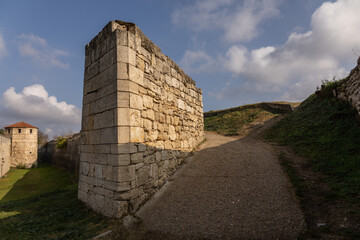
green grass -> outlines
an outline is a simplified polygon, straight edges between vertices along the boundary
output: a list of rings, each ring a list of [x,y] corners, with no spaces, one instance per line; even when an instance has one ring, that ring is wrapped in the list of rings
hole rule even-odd
[[[284,170],[287,174],[295,189],[295,192],[298,197],[300,201],[303,201],[304,194],[306,186],[305,187],[304,181],[299,175],[297,171],[295,169],[291,161],[287,158],[283,152],[281,152],[279,156],[279,159],[280,163]]]
[[[58,168],[48,165],[44,165],[38,168],[22,169],[12,168],[8,173],[6,178],[0,178],[0,203],[3,202],[21,199],[34,196],[42,193],[59,190],[64,188],[74,183],[74,181],[68,173]]]
[[[91,211],[82,203],[77,198],[77,183],[74,184],[73,176],[58,168],[50,166],[44,165],[38,168],[26,169],[11,169],[7,177],[0,179],[0,240],[7,239],[11,240],[22,239],[89,239],[109,229],[121,229],[121,224],[113,219],[104,217]]]
[[[205,131],[209,131],[216,132],[223,135],[229,136],[234,135],[238,135],[243,126],[250,123],[260,119],[269,118],[276,115],[260,108],[245,108],[240,110],[232,112],[219,114],[217,115],[206,117],[204,119]]]
[[[332,86],[326,86],[324,92],[317,95],[312,95],[300,105],[297,111],[290,114],[275,125],[266,133],[266,137],[281,144],[291,146],[298,154],[307,158],[311,161],[314,170],[323,172],[328,176],[326,180],[330,185],[339,197],[349,200],[360,205],[360,129],[356,111],[346,102],[340,101],[332,97],[330,93]]]

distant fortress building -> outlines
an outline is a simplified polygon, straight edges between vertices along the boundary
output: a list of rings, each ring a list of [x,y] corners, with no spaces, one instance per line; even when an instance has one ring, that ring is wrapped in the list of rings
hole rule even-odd
[[[10,166],[15,167],[19,166],[29,168],[37,164],[38,152],[38,128],[24,122],[19,122],[12,125],[5,127],[4,137],[10,138],[11,145],[10,143],[10,154],[11,152],[10,161]]]

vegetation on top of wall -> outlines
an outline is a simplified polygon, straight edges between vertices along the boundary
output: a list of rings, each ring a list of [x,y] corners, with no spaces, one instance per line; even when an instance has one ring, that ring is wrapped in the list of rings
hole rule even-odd
[[[359,190],[360,182],[360,129],[356,110],[347,102],[338,100],[329,93],[338,86],[338,82],[328,82],[318,93],[312,95],[302,103],[296,111],[290,114],[276,124],[266,133],[266,137],[281,144],[291,146],[300,155],[307,158],[311,161],[313,168],[326,174],[329,177],[326,179],[339,197],[355,202],[360,205],[360,194]]]
[[[67,138],[63,137],[58,137],[56,141],[57,141],[56,148],[61,149],[63,149],[67,147]]]
[[[0,135],[4,135],[4,131],[5,132],[3,128],[1,128],[0,131]]]

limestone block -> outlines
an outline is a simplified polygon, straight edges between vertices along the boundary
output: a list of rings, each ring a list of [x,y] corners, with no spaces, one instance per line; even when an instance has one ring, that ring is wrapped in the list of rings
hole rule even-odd
[[[90,79],[96,75],[100,72],[100,62],[98,61],[96,61],[90,65],[85,71],[85,73],[84,80],[86,81]]]
[[[103,196],[111,198],[114,197],[114,192],[110,190],[105,189],[101,187],[95,187],[94,190],[94,192],[100,195],[104,195]]]
[[[115,191],[119,192],[126,191],[130,190],[132,187],[130,182],[118,182],[108,181],[104,181],[104,188]]]
[[[135,180],[135,166],[125,166],[123,167],[114,167],[114,181],[119,182],[127,182]]]
[[[143,128],[139,127],[130,127],[130,142],[140,142],[140,143],[144,142],[144,132]]]
[[[117,70],[116,68],[117,76],[116,74],[118,80],[119,79],[128,79],[129,77],[128,69],[129,64],[121,62],[117,62]]]
[[[144,165],[144,163],[137,163],[139,164],[135,164],[135,169],[137,170],[143,167]]]
[[[157,151],[155,154],[156,162],[158,162],[162,160],[162,156],[160,151]]]
[[[128,63],[133,66],[136,66],[136,52],[132,49],[126,46],[117,46],[117,61],[119,62]]]
[[[83,175],[88,175],[89,171],[89,163],[87,162],[81,162],[80,167],[80,173],[85,174]]]
[[[96,108],[95,110],[97,113],[112,109],[116,108],[117,106],[117,93],[113,93],[97,100],[96,103]]]
[[[150,130],[147,134],[147,140],[152,142],[157,140],[158,136],[158,131],[156,130]]]
[[[170,140],[166,140],[165,143],[165,149],[172,149],[173,147],[172,142]]]
[[[117,127],[117,143],[123,143],[125,144],[129,142],[130,138],[130,128],[128,127],[124,127],[121,126]]]
[[[101,72],[108,68],[113,64],[116,62],[116,56],[115,51],[116,50],[112,49],[101,58],[100,59],[100,72]]]
[[[130,164],[130,154],[110,154],[107,158],[107,164],[113,166],[126,166]]]
[[[132,143],[121,143],[119,144],[111,144],[111,153],[114,154],[120,154],[133,153],[137,152],[137,147]]]
[[[116,193],[114,199],[117,200],[128,200],[141,196],[144,192],[143,193],[143,189],[140,188],[136,188],[126,192]]]
[[[95,199],[96,209],[101,212],[102,212],[102,211],[104,208],[104,200],[105,200],[104,196],[99,194],[95,194]]]
[[[118,131],[117,127],[112,127],[110,128],[104,128],[100,130],[101,132],[100,136],[101,138],[101,142],[102,144],[109,143],[117,143],[118,141]]]
[[[83,116],[82,119],[82,129],[83,131],[92,130],[94,129],[94,116],[92,115],[90,116]]]
[[[100,134],[100,130],[91,130],[93,131],[88,131],[87,134],[87,140],[86,144],[99,144],[101,143]]]
[[[152,110],[147,110],[146,113],[146,117],[151,120],[154,121],[155,119],[155,112]]]
[[[143,185],[148,182],[149,178],[149,170],[148,166],[145,166],[141,168],[136,171],[136,186],[138,187]]]
[[[86,203],[88,200],[88,193],[80,189],[78,189],[78,199],[79,199],[84,202]]]
[[[152,163],[154,164],[150,164],[149,175],[149,177],[154,179],[158,179],[158,167],[156,163]]]
[[[115,120],[118,126],[130,126],[130,110],[132,109],[126,108],[117,108],[117,118]]]
[[[110,153],[110,145],[108,144],[103,144],[101,145],[96,145],[94,146],[95,150],[95,152],[100,153]]]
[[[143,98],[141,96],[134,94],[130,93],[130,108],[141,110],[143,110]]]
[[[141,120],[140,111],[138,110],[133,109],[129,109],[130,119],[130,126],[140,127],[141,125]]]
[[[109,110],[95,115],[94,118],[94,129],[99,129],[104,128],[111,127],[115,126],[114,117],[114,110]]]
[[[102,174],[104,179],[106,180],[113,181],[113,166],[103,166],[102,168],[103,172]],[[108,163],[108,160],[107,161]]]
[[[130,93],[126,92],[118,92],[117,95],[117,106],[115,107],[126,108],[130,106]]]
[[[131,154],[131,164],[137,164],[142,162],[144,157],[142,152],[138,153]]]
[[[171,78],[172,84],[171,84],[174,88],[178,89],[180,84],[178,80],[175,78]]]
[[[138,55],[137,58],[137,62],[136,67],[140,70],[144,72],[145,70],[145,63],[143,59]]]
[[[185,108],[185,102],[183,100],[179,99],[178,98],[177,103],[178,108],[183,109],[181,110],[185,110],[186,106]]]
[[[96,164],[95,165],[95,177],[98,178],[102,178],[102,165]]]
[[[139,88],[138,84],[135,83],[131,81],[127,80],[118,80],[117,83],[117,89],[118,91],[122,91],[129,92],[137,94],[139,93]]]
[[[145,152],[147,147],[145,144],[139,144],[138,147],[138,152]]]
[[[126,215],[127,213],[128,215],[128,202],[126,201],[115,201],[115,208],[114,206],[115,210],[114,217],[119,218],[120,218]]]
[[[148,131],[152,130],[152,121],[151,121],[147,119],[143,119],[143,122],[144,128],[147,132]]]
[[[122,46],[128,46],[128,34],[127,34],[128,32],[124,30],[117,29],[116,32],[116,44]]]
[[[144,107],[152,109],[153,107],[153,98],[149,96],[144,95],[143,98],[143,103]]]
[[[129,79],[134,82],[140,85],[140,86],[144,86],[144,72],[134,66],[130,65],[129,66]]]

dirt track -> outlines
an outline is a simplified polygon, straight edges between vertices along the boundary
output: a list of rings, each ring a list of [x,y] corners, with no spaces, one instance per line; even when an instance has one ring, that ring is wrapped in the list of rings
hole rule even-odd
[[[137,214],[143,221],[146,228],[151,231],[166,233],[188,239],[295,239],[300,231],[305,227],[304,218],[288,181],[279,164],[277,155],[269,144],[264,143],[258,135],[256,130],[247,136],[242,138],[225,137],[212,133],[206,133],[206,141],[201,147],[173,178],[146,204],[140,210]]]

